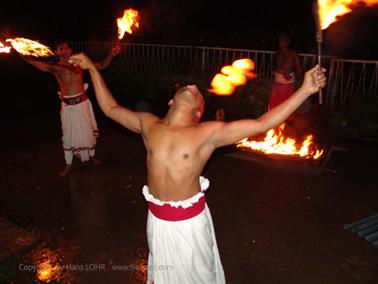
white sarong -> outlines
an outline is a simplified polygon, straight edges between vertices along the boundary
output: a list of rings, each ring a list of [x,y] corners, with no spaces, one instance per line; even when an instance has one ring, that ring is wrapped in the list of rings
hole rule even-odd
[[[61,119],[63,136],[62,137],[63,147],[67,164],[72,164],[68,161],[71,160],[72,163],[72,154],[78,156],[82,161],[88,161],[92,155],[94,157],[96,142],[96,137],[98,133],[98,129],[94,114],[92,105],[89,99],[88,99],[78,104],[72,105],[65,104],[62,100],[61,109]],[[81,95],[82,93],[73,96],[65,97],[66,98],[72,98]]]
[[[148,278],[147,283],[162,284],[220,284],[225,283],[225,277],[219,254],[211,215],[208,206],[205,204],[205,209],[199,214],[189,219],[178,221],[169,221],[157,218],[149,209],[147,224],[147,235],[149,248],[148,267]],[[149,193],[148,186],[144,186],[143,193],[147,201],[159,205],[168,204],[173,207],[177,207],[188,208],[197,202],[204,195],[204,191],[208,188],[210,182],[206,179],[200,176],[201,192],[186,200],[177,202],[171,201],[162,201],[155,198]]]

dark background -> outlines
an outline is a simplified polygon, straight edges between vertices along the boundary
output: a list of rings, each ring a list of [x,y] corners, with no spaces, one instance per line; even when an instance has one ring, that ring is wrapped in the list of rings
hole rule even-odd
[[[313,0],[294,1],[290,0],[273,1],[203,1],[199,0],[185,1],[164,0],[160,1],[80,0],[82,1],[10,1],[1,4],[0,17],[0,38],[21,36],[48,42],[60,39],[75,41],[113,41],[117,37],[116,18],[121,17],[125,8],[134,8],[141,12],[141,28],[133,35],[126,35],[123,41],[143,43],[175,44],[182,45],[213,46],[236,48],[270,50],[276,49],[276,38],[281,31],[290,32],[293,38],[293,46],[301,53],[315,53],[316,49],[314,16],[313,15]],[[353,7],[353,12],[343,17],[324,31],[323,53],[350,59],[378,59],[378,6],[367,7],[361,3]]]
[[[145,215],[146,211],[140,189],[145,182],[145,154],[141,138],[112,121],[99,110],[91,85],[89,95],[94,107],[100,132],[97,148],[98,156],[104,163],[98,168],[74,162],[73,183],[56,175],[64,164],[61,146],[60,103],[57,94],[58,86],[53,75],[39,71],[23,61],[16,52],[0,56],[0,80],[1,84],[0,127],[2,134],[0,147],[0,215],[34,231],[51,237],[52,243],[45,246],[63,254],[58,256],[66,263],[87,263],[92,259],[97,263],[108,263],[110,259],[132,264],[135,259],[146,259]],[[377,210],[377,143],[351,139],[347,141],[338,137],[336,132],[329,132],[329,137],[321,142],[347,149],[333,152],[321,175],[306,175],[290,171],[290,165],[278,160],[266,165],[215,155],[205,173],[211,180],[209,203],[212,212],[223,264],[229,283],[331,283],[339,284],[372,283],[377,279],[377,255],[370,243],[343,229],[344,225],[374,214]],[[213,1],[117,1],[113,0],[43,1],[36,2],[11,0],[0,4],[0,38],[19,36],[48,42],[60,38],[77,41],[113,41],[116,37],[115,19],[122,15],[123,9],[132,7],[141,11],[141,29],[134,35],[126,35],[125,41],[134,42],[191,45],[270,50],[276,49],[276,35],[282,31],[292,32],[294,46],[301,52],[314,52],[315,32],[311,1],[259,1],[222,3]],[[324,52],[348,58],[377,60],[377,9],[361,7],[325,31]],[[81,273],[80,283],[95,283],[102,279],[107,283],[132,283],[133,273],[112,273],[108,276],[95,273]],[[112,71],[112,64],[104,73],[112,93],[116,84],[123,83],[127,75],[108,76]],[[25,277],[34,277],[31,272],[13,279],[15,283],[36,283],[35,278],[25,282]],[[120,101],[129,101],[131,88],[124,93],[113,93]],[[104,226],[93,226],[92,219],[98,224],[99,218],[106,221]],[[302,170],[311,171],[312,165],[306,163]],[[44,245],[41,260],[46,261]],[[337,174],[325,170],[338,170]]]

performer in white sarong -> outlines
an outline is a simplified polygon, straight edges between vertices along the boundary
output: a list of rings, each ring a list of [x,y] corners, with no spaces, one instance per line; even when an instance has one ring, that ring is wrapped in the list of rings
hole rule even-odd
[[[216,148],[235,143],[245,137],[256,136],[280,124],[307,98],[325,85],[324,68],[320,73],[318,65],[307,72],[302,86],[287,100],[280,105],[266,113],[256,120],[248,119],[230,122],[216,121],[199,122],[204,109],[204,100],[201,94],[193,84],[179,89],[169,103],[169,111],[163,119],[149,113],[132,111],[119,105],[112,96],[101,75],[91,60],[84,53],[70,57],[73,64],[89,70],[98,103],[106,115],[134,132],[141,134],[147,151],[147,178],[148,186],[144,187],[143,192],[148,202],[148,219],[147,230],[150,253],[148,283],[161,284],[196,284],[200,283],[213,284],[226,283],[219,255],[210,213],[205,201],[204,191],[208,186],[208,182],[200,176],[206,163]]]
[[[99,135],[97,124],[94,114],[92,105],[86,94],[88,84],[84,84],[85,92],[76,95],[61,97],[62,101],[61,107],[62,139],[66,164],[72,165],[73,155],[77,156],[83,162],[95,158],[95,153],[96,139]],[[60,92],[57,93],[61,96]]]
[[[71,170],[72,166],[73,155],[80,157],[81,161],[87,161],[90,159],[96,166],[101,162],[95,158],[95,153],[96,137],[98,133],[97,125],[95,120],[91,103],[87,97],[83,82],[83,70],[79,67],[71,65],[68,61],[73,52],[67,41],[60,41],[56,43],[54,51],[59,60],[55,63],[51,63],[38,61],[30,57],[20,56],[27,62],[38,69],[42,71],[48,72],[54,75],[60,87],[59,96],[62,101],[61,116],[63,136],[62,138],[65,160],[65,166],[59,175],[64,176]],[[96,68],[101,70],[107,67],[110,63],[113,57],[117,55],[120,51],[120,46],[115,46],[101,63],[95,63]]]
[[[150,251],[148,259],[148,283],[178,283],[187,284],[196,283],[200,284],[225,283],[224,271],[222,266],[218,249],[211,215],[205,200],[205,192],[209,186],[209,181],[203,177],[200,177],[200,181],[201,191],[186,200],[180,201],[161,201],[150,194],[148,186],[144,186],[143,191],[144,196],[148,203],[149,208],[147,226],[147,234],[149,247]]]

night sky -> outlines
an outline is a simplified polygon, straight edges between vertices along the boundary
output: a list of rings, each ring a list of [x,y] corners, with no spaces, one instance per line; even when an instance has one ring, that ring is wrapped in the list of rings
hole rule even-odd
[[[141,12],[141,28],[133,35],[126,35],[124,40],[131,42],[207,46],[269,50],[276,49],[276,38],[281,31],[289,32],[293,38],[293,47],[303,53],[315,53],[315,27],[312,9],[313,0],[295,1],[291,0],[271,1],[212,1],[194,0],[190,1],[170,0],[131,1],[109,0],[80,0],[74,1],[11,1],[2,4],[0,15],[0,38],[21,36],[42,41],[53,41],[57,39],[64,39],[74,41],[113,41],[116,37],[116,18],[122,16],[123,9],[134,8]],[[378,6],[370,7],[360,5],[355,7],[353,13],[345,16],[338,22],[330,26],[324,33],[324,53],[346,58],[378,60]],[[248,4],[254,6],[249,9]]]

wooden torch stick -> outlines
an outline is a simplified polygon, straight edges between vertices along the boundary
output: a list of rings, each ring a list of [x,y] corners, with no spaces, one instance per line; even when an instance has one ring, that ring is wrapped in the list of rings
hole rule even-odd
[[[322,47],[321,49],[322,43],[322,32],[319,27],[319,29],[316,34],[317,48],[317,58],[319,67],[318,71],[320,75],[321,72],[321,67]],[[322,90],[319,90],[319,104],[322,104],[323,102]]]
[[[319,7],[318,0],[315,0],[314,3],[313,7],[313,11],[315,19],[316,28],[316,32],[317,52],[317,59],[319,67],[318,71],[320,75],[321,69],[322,46],[323,36],[321,28],[319,13]],[[322,90],[319,90],[319,104],[323,104]]]

